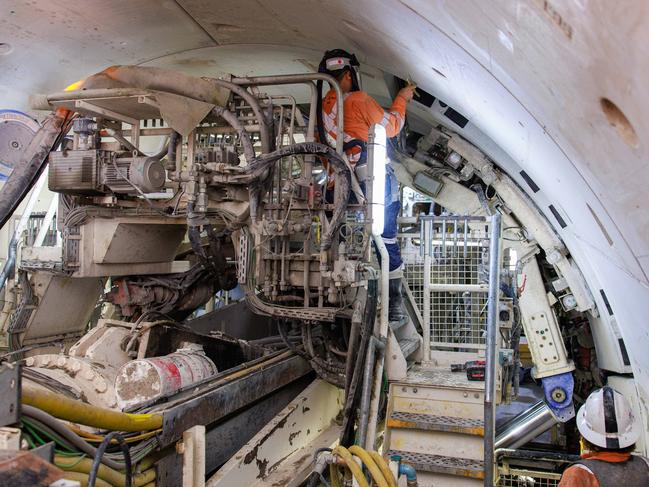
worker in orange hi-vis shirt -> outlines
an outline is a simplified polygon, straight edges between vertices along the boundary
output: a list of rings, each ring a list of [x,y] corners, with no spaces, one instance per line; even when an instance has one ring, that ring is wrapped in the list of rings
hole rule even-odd
[[[344,97],[343,109],[344,113],[343,147],[351,166],[357,169],[366,164],[366,144],[369,138],[369,130],[372,125],[379,124],[385,128],[387,137],[395,137],[404,127],[407,103],[413,98],[415,85],[410,85],[400,90],[389,109],[385,110],[370,96],[360,89],[358,70],[360,65],[354,55],[340,49],[325,52],[318,71],[333,75],[338,82]],[[399,186],[392,168],[386,164],[385,219],[382,237],[389,254],[390,288],[389,319],[391,323],[403,324],[407,319],[401,290],[402,264],[399,245],[397,241],[397,218],[401,209],[399,198]],[[336,92],[332,87],[319,103],[318,126],[320,141],[335,147],[337,132],[337,115]],[[332,193],[334,182],[330,176],[327,182],[328,194]]]
[[[610,387],[606,386],[591,393],[577,415],[577,426],[581,436],[582,458],[564,471],[558,487],[640,487],[649,485],[649,460],[639,455],[631,455],[640,436],[641,426],[635,417],[631,406],[624,396]]]

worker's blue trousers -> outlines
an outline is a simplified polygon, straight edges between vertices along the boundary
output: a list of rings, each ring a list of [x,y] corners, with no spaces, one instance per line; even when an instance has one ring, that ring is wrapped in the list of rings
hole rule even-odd
[[[397,219],[401,211],[401,205],[399,197],[399,184],[391,166],[386,165],[384,225],[382,237],[387,249],[389,256],[389,270],[392,271],[400,267],[402,263],[400,248],[397,238],[398,227],[397,223]]]
[[[386,165],[386,170],[384,208],[384,227],[382,237],[389,255],[389,271],[393,271],[402,265],[402,261],[399,243],[396,237],[398,230],[397,219],[401,210],[401,206],[399,188],[399,184],[391,166]],[[325,196],[325,200],[329,203],[333,203],[333,191],[326,189]],[[352,193],[350,196],[350,202],[357,202]],[[360,183],[361,189],[365,194],[364,183]]]

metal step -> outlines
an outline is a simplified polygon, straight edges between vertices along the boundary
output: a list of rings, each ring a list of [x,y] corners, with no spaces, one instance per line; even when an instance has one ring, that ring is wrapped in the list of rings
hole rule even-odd
[[[407,324],[408,324],[409,317],[408,320],[404,320],[400,322],[394,321],[390,321],[389,324],[390,329],[394,332],[401,329],[402,328]]]
[[[410,452],[397,450],[390,450],[388,456],[399,455],[402,461],[409,463],[418,471],[458,476],[467,478],[484,479],[484,463],[481,461],[427,454]]]
[[[393,412],[387,422],[387,426],[391,428],[410,429],[445,432],[459,433],[476,436],[484,436],[484,425],[483,420],[477,419],[470,419],[445,416],[437,416],[425,414],[402,412]]]
[[[406,359],[411,355],[419,348],[420,342],[419,338],[410,338],[406,339],[403,339],[398,342],[401,350],[403,354]]]

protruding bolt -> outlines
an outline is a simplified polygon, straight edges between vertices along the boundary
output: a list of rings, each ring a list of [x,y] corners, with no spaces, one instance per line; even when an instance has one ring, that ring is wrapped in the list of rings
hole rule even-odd
[[[560,388],[555,388],[551,393],[551,397],[555,402],[560,403],[564,402],[566,398],[566,394],[564,390]]]

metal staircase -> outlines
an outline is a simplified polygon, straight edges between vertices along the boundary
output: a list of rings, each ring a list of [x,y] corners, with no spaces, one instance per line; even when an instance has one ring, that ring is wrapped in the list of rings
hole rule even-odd
[[[501,265],[499,254],[500,239],[498,225],[493,225],[484,219],[467,217],[443,217],[422,216],[419,235],[404,234],[403,252],[406,269],[407,293],[414,308],[411,312],[420,322],[423,333],[422,362],[399,375],[391,374],[388,366],[389,390],[384,443],[384,451],[389,456],[397,455],[416,468],[420,487],[466,487],[483,485],[485,477],[493,478],[493,461],[485,463],[485,449],[487,458],[493,458],[493,403],[499,396],[499,367],[495,367],[494,387],[487,399],[484,385],[490,382],[469,380],[465,371],[451,372],[451,364],[462,364],[474,360],[484,360],[487,353],[488,321],[498,327],[498,276]],[[490,242],[495,238],[496,257],[495,265],[490,265]],[[490,298],[496,316],[487,320]],[[500,348],[500,339],[493,341],[491,345],[494,353]],[[487,424],[485,429],[485,411],[491,411]],[[490,279],[496,279],[495,290],[490,288]],[[492,353],[490,360],[496,364]]]

